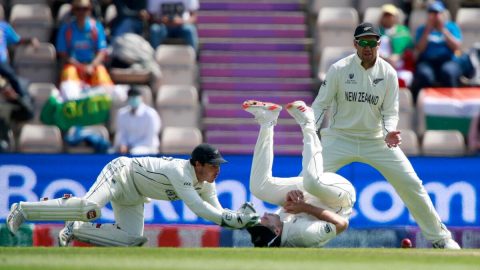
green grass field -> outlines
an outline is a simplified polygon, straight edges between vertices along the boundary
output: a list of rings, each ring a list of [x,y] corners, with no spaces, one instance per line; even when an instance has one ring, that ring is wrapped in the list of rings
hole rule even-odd
[[[116,270],[125,269],[203,269],[207,270],[246,269],[281,269],[302,270],[339,269],[392,270],[433,269],[437,270],[450,269],[454,270],[467,269],[480,270],[480,250],[464,250],[458,251],[423,249],[293,249],[286,248],[278,249],[228,248],[38,248],[16,247],[18,248],[0,248],[0,269],[40,269],[44,270],[59,269],[69,270],[76,269],[101,270],[112,269]]]

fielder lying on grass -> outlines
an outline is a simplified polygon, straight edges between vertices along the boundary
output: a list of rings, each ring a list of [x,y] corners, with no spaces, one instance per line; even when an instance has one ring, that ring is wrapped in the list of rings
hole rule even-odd
[[[66,246],[74,239],[100,246],[142,246],[148,239],[143,236],[144,228],[144,203],[151,199],[172,201],[181,199],[196,215],[222,226],[237,229],[248,227],[257,223],[259,218],[249,204],[245,204],[237,211],[233,211],[223,208],[218,199],[214,182],[220,171],[220,164],[226,162],[217,149],[208,144],[201,144],[193,150],[190,160],[168,158],[144,157],[133,158],[119,157],[108,163],[101,172],[96,181],[84,197],[66,197],[58,199],[35,202],[24,202],[14,203],[7,218],[7,226],[11,233],[16,233],[22,223],[27,220],[54,220],[67,221],[65,227],[59,232],[59,246]],[[89,222],[101,217],[101,210],[108,202],[112,203],[116,224],[96,224]]]
[[[304,146],[303,147],[302,173],[300,177],[280,178],[272,176],[273,154],[273,130],[282,107],[276,104],[249,100],[243,103],[243,109],[254,115],[256,120],[261,125],[254,153],[250,179],[250,191],[259,199],[282,207],[277,214],[265,213],[261,219],[260,224],[247,229],[251,235],[251,240],[255,247],[321,247],[337,235],[347,229],[352,209],[356,199],[355,189],[348,180],[335,173],[323,173],[322,147],[315,130],[313,111],[302,101],[296,101],[287,105],[287,110],[295,119],[302,129]]]

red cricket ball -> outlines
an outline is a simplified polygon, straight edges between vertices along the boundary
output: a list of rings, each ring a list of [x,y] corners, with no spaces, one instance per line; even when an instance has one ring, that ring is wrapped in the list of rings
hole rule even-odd
[[[404,248],[412,248],[412,243],[410,239],[408,238],[404,238],[401,242],[401,247]]]

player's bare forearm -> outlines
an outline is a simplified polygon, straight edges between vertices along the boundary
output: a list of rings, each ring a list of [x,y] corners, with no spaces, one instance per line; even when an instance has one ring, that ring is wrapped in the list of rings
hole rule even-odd
[[[339,234],[348,228],[348,220],[333,212],[307,203],[303,201],[294,202],[290,201],[287,201],[284,206],[284,209],[289,213],[296,214],[301,213],[305,213],[315,217],[320,220],[322,220],[331,223],[336,226],[336,231],[337,235]]]

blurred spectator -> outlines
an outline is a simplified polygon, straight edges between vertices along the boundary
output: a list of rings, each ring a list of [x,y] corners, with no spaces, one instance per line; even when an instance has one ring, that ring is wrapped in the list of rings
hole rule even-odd
[[[13,135],[13,131],[15,122],[31,120],[34,116],[34,110],[32,101],[29,95],[19,95],[10,85],[6,80],[0,77],[0,153],[13,150],[14,141],[12,141],[13,137],[8,137]],[[26,89],[28,83],[24,80],[20,80],[21,87]]]
[[[415,99],[421,89],[425,87],[430,87],[438,84],[444,87],[457,87],[462,73],[460,64],[456,59],[455,53],[461,49],[461,42],[462,38],[461,31],[457,24],[451,21],[447,21],[445,15],[445,7],[441,1],[434,1],[427,7],[428,15],[426,23],[418,28],[416,34],[416,48],[418,55],[414,81],[412,87],[412,93]]]
[[[62,24],[57,36],[56,47],[64,65],[61,74],[60,85],[60,89],[63,95],[68,99],[77,98],[85,87],[105,85],[113,85],[112,81],[103,63],[106,55],[106,49],[107,45],[104,28],[101,23],[95,20],[91,15],[92,6],[89,0],[74,0],[72,4],[72,10],[73,16],[71,20]]]
[[[147,9],[152,23],[150,27],[150,42],[153,48],[155,48],[164,42],[166,38],[183,38],[187,44],[191,46],[197,51],[198,47],[198,36],[195,24],[197,20],[197,16],[196,12],[199,8],[199,0],[148,0]]]
[[[28,38],[30,39],[21,38],[15,31],[10,24],[5,21],[0,21],[0,75],[4,77],[9,83],[14,90],[19,96],[23,96],[28,95],[27,91],[22,86],[19,79],[14,70],[9,63],[9,57],[8,46],[14,44],[16,45],[21,44],[31,44],[34,46],[38,46],[39,42],[36,38]]]
[[[392,65],[397,70],[399,78],[405,86],[410,86],[413,78],[412,72],[413,68],[413,40],[411,36],[408,27],[400,23],[399,22],[399,11],[393,4],[386,4],[382,6],[382,14],[379,23],[379,29],[381,36],[381,42],[379,52],[380,56]]]
[[[117,15],[113,22],[112,31],[112,38],[120,36],[126,33],[134,33],[140,35],[144,35],[145,27],[146,26],[148,27],[147,21],[149,16],[146,7],[146,0],[124,1],[126,0],[113,0],[113,4],[115,5],[117,11]]]
[[[159,151],[159,134],[161,126],[161,120],[156,110],[144,104],[139,90],[135,88],[131,88],[128,92],[128,97],[127,101],[128,105],[120,109],[117,114],[117,128],[114,145],[115,151],[124,154],[144,155],[145,154],[157,154]]]

